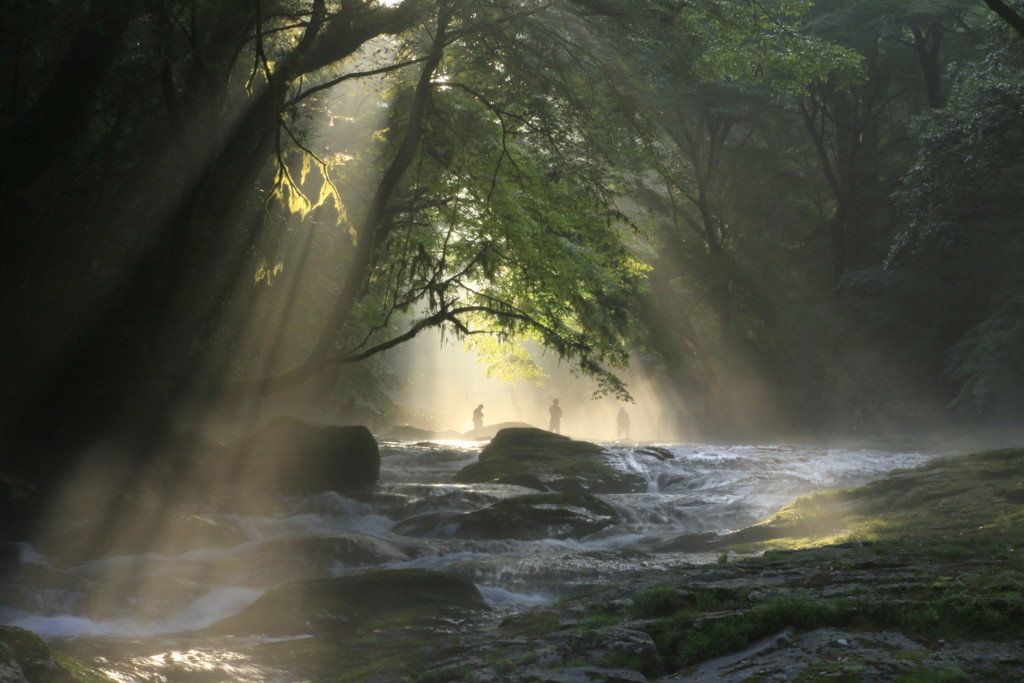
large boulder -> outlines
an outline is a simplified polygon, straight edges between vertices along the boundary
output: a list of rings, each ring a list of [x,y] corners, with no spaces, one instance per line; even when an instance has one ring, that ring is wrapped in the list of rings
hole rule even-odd
[[[347,631],[366,627],[376,621],[398,619],[405,615],[415,618],[452,611],[485,609],[486,605],[476,586],[469,580],[448,573],[418,569],[374,570],[371,572],[285,583],[269,590],[247,609],[214,625],[211,630],[219,633],[285,635]]]
[[[611,466],[612,455],[599,446],[536,428],[534,427],[501,429],[480,453],[478,461],[458,471],[453,479],[458,483],[498,483],[522,486],[540,491],[554,491],[566,493],[621,493],[646,491],[647,483],[640,475]]]
[[[78,660],[52,649],[32,632],[12,626],[0,626],[0,681],[22,681],[36,683],[112,683],[113,679]]]
[[[380,454],[377,442],[365,426],[312,425],[290,417],[279,417],[264,425],[240,445],[247,471],[286,494],[313,494],[331,490],[336,491],[370,489],[377,483],[380,472]]]
[[[493,439],[499,431],[512,428],[533,428],[533,426],[522,422],[503,422],[491,425],[484,425],[479,429],[475,429],[468,431],[463,434],[463,438],[470,440],[486,440]]]
[[[568,493],[550,493],[520,496],[500,501],[482,509],[458,515],[454,521],[458,524],[456,535],[463,538],[486,539],[510,539],[527,540],[580,538],[605,528],[618,521],[618,513],[609,505],[592,494]]]

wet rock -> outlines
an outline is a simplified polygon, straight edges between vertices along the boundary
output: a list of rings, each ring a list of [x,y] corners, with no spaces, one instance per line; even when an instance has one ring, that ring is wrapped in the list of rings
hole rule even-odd
[[[342,567],[356,567],[410,560],[417,553],[413,547],[402,548],[396,544],[378,537],[346,532],[335,532],[330,534],[287,536],[267,540],[234,560],[249,581],[261,577],[265,581],[281,580],[283,578],[302,579],[326,576]]]
[[[647,446],[637,449],[637,452],[650,456],[662,461],[672,460],[676,457],[673,452],[666,448],[655,446]]]
[[[502,500],[482,509],[459,515],[454,520],[458,525],[456,535],[463,538],[537,540],[547,538],[563,539],[570,538],[578,539],[614,524],[618,519],[617,512],[609,505],[591,494],[534,494]]]
[[[599,446],[535,428],[506,428],[498,432],[488,445],[481,451],[478,462],[467,466],[456,473],[454,480],[459,483],[500,483],[526,486],[541,491],[548,490],[566,493],[622,493],[646,491],[646,481],[637,474],[614,468],[612,455]]]
[[[312,425],[290,417],[279,417],[262,427],[238,446],[242,455],[245,471],[250,472],[257,485],[272,486],[287,494],[313,494],[331,490],[368,489],[376,484],[380,474],[380,455],[377,442],[365,426]]]
[[[479,429],[475,429],[465,433],[463,438],[477,440],[487,440],[492,439],[502,430],[513,428],[533,428],[533,426],[522,422],[505,422],[491,425],[485,425]]]
[[[113,679],[77,660],[51,648],[32,632],[17,627],[0,626],[0,681],[35,683],[112,683]]]
[[[413,569],[381,570],[330,578],[291,582],[272,588],[241,614],[218,622],[211,630],[218,633],[280,635],[291,635],[353,630],[375,620],[399,619],[403,614],[424,615],[442,613],[448,610],[479,610],[487,607],[473,582],[448,573]]]
[[[394,427],[381,436],[382,439],[397,441],[408,441],[415,442],[419,441],[454,440],[459,440],[464,438],[463,434],[454,430],[430,430],[416,427],[409,425],[399,425]]]

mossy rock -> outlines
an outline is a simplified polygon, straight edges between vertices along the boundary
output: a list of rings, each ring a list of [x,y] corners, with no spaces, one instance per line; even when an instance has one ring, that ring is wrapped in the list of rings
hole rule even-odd
[[[527,428],[510,428],[501,430],[481,452],[478,461],[463,468],[453,478],[458,483],[498,483],[524,486],[540,491],[553,491],[565,493],[621,493],[646,491],[646,481],[638,475],[614,468],[609,464],[612,456],[600,446],[587,442],[573,440],[567,437],[531,427]]]
[[[486,605],[476,586],[468,580],[449,573],[415,569],[373,571],[364,573],[286,583],[271,589],[240,614],[218,622],[210,629],[217,633],[283,635],[355,630],[392,619],[428,617],[448,611],[485,609]]]
[[[788,539],[808,545],[824,540],[833,543],[848,540],[886,540],[913,536],[919,538],[943,538],[954,534],[975,533],[981,529],[1019,536],[1024,519],[1024,449],[1004,449],[973,454],[938,458],[917,468],[894,471],[884,478],[854,489],[823,492],[800,498],[762,522],[718,538],[711,547],[734,547],[747,544],[767,544]]]
[[[459,525],[456,535],[463,538],[536,540],[548,538],[562,539],[571,538],[580,538],[605,528],[618,521],[618,515],[612,507],[592,494],[573,494],[551,493],[520,496],[500,501],[482,509],[460,515],[455,520]]]
[[[114,683],[112,679],[80,661],[50,648],[43,640],[30,631],[12,626],[0,626],[0,681],[29,681],[33,683]]]

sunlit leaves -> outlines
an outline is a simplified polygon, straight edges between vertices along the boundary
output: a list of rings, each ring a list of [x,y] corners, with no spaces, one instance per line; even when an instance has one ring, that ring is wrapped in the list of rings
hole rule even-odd
[[[276,262],[272,267],[264,258],[259,264],[253,276],[254,282],[254,286],[264,283],[268,286],[272,286],[275,279],[284,271],[284,263],[280,261]]]
[[[534,361],[523,342],[510,342],[495,334],[469,336],[465,341],[465,346],[476,354],[477,358],[483,362],[485,375],[507,382],[527,382],[540,385],[547,376],[544,372]]]
[[[329,166],[310,152],[303,150],[299,153],[301,163],[298,180],[296,179],[289,165],[283,158],[279,158],[273,189],[267,199],[278,199],[290,212],[304,217],[314,210],[330,203],[337,215],[339,223],[346,219],[346,211],[338,188],[330,177]],[[305,188],[313,181],[309,178],[314,164],[318,172],[319,184],[317,200],[313,202]]]

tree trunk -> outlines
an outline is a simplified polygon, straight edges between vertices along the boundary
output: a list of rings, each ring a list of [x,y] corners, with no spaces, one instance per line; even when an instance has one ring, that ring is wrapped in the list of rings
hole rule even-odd
[[[433,75],[440,63],[447,38],[447,29],[451,16],[446,4],[442,2],[437,16],[437,27],[430,53],[423,65],[411,103],[409,117],[402,140],[394,157],[381,178],[358,231],[356,248],[342,287],[335,301],[332,314],[324,326],[314,346],[303,362],[285,373],[250,383],[240,383],[229,389],[235,399],[251,393],[264,394],[298,386],[330,364],[338,337],[351,315],[369,276],[375,247],[382,243],[390,229],[391,223],[385,219],[387,206],[405,173],[415,158],[422,133]]]
[[[1020,36],[1024,37],[1024,15],[1011,7],[1007,3],[1002,0],[984,0],[985,4],[1016,31]]]
[[[213,112],[204,97],[190,94],[179,102],[195,113],[196,118],[185,123],[184,138],[219,139],[218,147],[167,144],[168,160],[158,160],[156,172],[141,172],[133,202],[110,221],[121,240],[136,235],[145,258],[135,263],[126,262],[115,292],[99,297],[107,303],[83,330],[71,330],[77,343],[55,362],[49,361],[48,382],[33,401],[26,392],[4,390],[3,403],[22,402],[0,417],[9,420],[0,427],[11,438],[65,437],[79,446],[103,432],[126,427],[122,410],[130,409],[137,423],[128,431],[140,434],[159,424],[169,402],[181,396],[194,360],[193,342],[205,323],[218,313],[222,294],[230,286],[224,266],[236,262],[252,239],[257,222],[241,208],[255,195],[257,178],[265,170],[276,140],[278,122],[292,80],[312,69],[343,59],[378,34],[402,32],[419,20],[415,2],[406,2],[393,10],[350,4],[320,28],[329,41],[313,35],[301,43],[308,52],[280,60],[269,83],[225,136],[214,126],[205,129],[201,122]],[[200,87],[209,73],[197,73]]]

